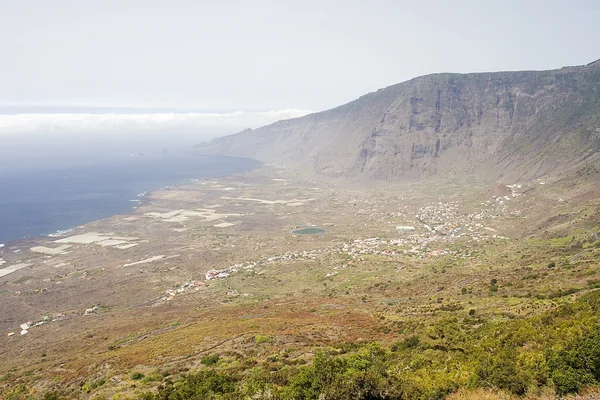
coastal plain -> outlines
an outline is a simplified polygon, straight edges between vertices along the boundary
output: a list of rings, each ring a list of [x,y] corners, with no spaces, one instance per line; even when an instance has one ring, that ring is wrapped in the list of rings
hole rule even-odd
[[[5,389],[19,382],[41,393],[58,385],[79,388],[90,382],[106,379],[102,386],[81,392],[80,396],[92,398],[96,394],[125,396],[156,387],[157,381],[141,382],[130,377],[135,370],[148,376],[199,367],[204,356],[216,353],[230,366],[248,359],[277,365],[274,356],[285,354],[286,362],[307,363],[318,349],[349,342],[374,341],[391,344],[447,316],[468,321],[476,328],[480,320],[502,321],[539,314],[594,289],[599,281],[600,190],[595,183],[600,176],[598,165],[593,164],[566,177],[540,179],[526,183],[506,182],[487,184],[425,180],[400,183],[348,181],[302,176],[279,165],[266,165],[244,174],[200,181],[150,193],[134,212],[93,222],[56,237],[44,237],[9,243],[0,250],[0,375]]]

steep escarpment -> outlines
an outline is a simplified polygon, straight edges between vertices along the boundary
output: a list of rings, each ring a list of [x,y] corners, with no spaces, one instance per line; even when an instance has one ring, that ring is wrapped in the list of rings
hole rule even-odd
[[[436,175],[450,176],[463,175],[494,179],[526,180],[568,169],[592,157],[597,157],[600,150],[600,60],[586,66],[568,67],[559,70],[462,74],[437,74],[425,76],[382,89],[334,109],[276,123],[254,130],[250,130],[197,145],[200,152],[253,157],[266,162],[280,162],[293,166],[311,169],[322,174],[338,176],[362,176],[384,180],[410,179]]]

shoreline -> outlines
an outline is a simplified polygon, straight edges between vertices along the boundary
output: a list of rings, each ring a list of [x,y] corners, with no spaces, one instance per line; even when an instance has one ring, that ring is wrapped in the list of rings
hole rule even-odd
[[[257,160],[243,157],[222,156],[225,158],[229,158],[253,160],[257,163],[255,166],[231,173],[220,173],[209,177],[197,178],[188,178],[184,181],[166,185],[156,189],[152,189],[139,193],[137,199],[130,199],[126,202],[135,203],[128,211],[113,213],[104,217],[89,220],[76,226],[57,230],[53,232],[34,236],[29,236],[11,240],[6,240],[0,244],[0,254],[12,248],[16,248],[25,247],[30,244],[57,240],[78,230],[83,229],[88,225],[99,222],[118,216],[134,216],[138,209],[149,204],[149,198],[154,194],[174,188],[212,179],[216,179],[234,176],[250,172],[259,168],[264,167],[264,164]]]

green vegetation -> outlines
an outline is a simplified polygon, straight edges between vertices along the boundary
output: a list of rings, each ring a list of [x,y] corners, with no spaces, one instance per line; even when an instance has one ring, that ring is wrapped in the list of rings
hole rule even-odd
[[[208,355],[203,357],[201,361],[202,364],[206,366],[212,366],[218,363],[220,358],[219,355],[215,354],[211,355]]]
[[[223,398],[221,395],[234,393],[236,389],[234,378],[228,375],[216,372],[213,370],[206,370],[188,374],[174,382],[170,382],[165,386],[161,387],[157,394],[144,393],[140,395],[140,399],[149,400],[156,399],[173,400],[196,399],[208,399]],[[227,397],[233,399],[234,397]]]
[[[89,393],[97,389],[105,384],[106,382],[104,378],[99,378],[101,379],[91,381],[84,384],[82,388],[83,392]]]
[[[286,400],[315,399],[441,399],[461,388],[493,387],[515,395],[536,394],[543,388],[550,389],[561,395],[577,392],[585,387],[600,384],[600,291],[593,291],[577,300],[537,316],[502,323],[488,322],[475,329],[454,317],[447,317],[396,343],[389,348],[377,343],[351,343],[317,353],[311,364],[305,366],[282,363],[277,369],[269,368],[269,363],[251,369],[229,368],[210,368],[182,375],[161,385],[156,393],[144,392],[139,398],[149,400],[270,398]],[[218,360],[218,356],[205,356],[202,364],[214,365],[211,360]]]
[[[358,197],[356,208],[363,210],[365,229],[348,231],[348,216],[331,213],[326,203],[318,217],[329,233],[316,237],[291,235],[287,213],[275,208],[261,216],[266,237],[206,235],[207,246],[220,246],[219,254],[203,267],[216,269],[239,262],[257,264],[249,269],[241,268],[226,278],[194,283],[195,288],[138,310],[113,307],[100,318],[83,318],[82,324],[70,325],[76,330],[58,329],[54,342],[42,327],[25,336],[13,335],[6,339],[8,353],[0,375],[0,398],[27,399],[137,400],[200,399],[414,399],[551,400],[600,388],[600,305],[600,241],[592,234],[600,228],[600,194],[596,180],[590,179],[591,192],[564,192],[551,185],[529,184],[527,195],[513,198],[499,213],[497,203],[479,202],[479,188],[466,207],[445,198],[427,208],[430,217],[446,219],[447,236],[427,231],[395,235],[394,224],[407,222],[425,200],[419,200],[400,213],[391,212],[402,191]],[[135,278],[136,290],[175,289],[191,278],[196,279],[199,261],[191,256],[157,269]],[[38,280],[23,285],[21,296],[42,285]],[[81,345],[64,352],[70,338],[78,339]],[[15,346],[18,340],[29,340],[27,347]],[[156,280],[156,274],[168,273],[169,279]],[[384,228],[368,221],[390,222]],[[247,196],[262,197],[249,191]]]
[[[257,344],[270,343],[272,340],[272,338],[266,335],[261,334],[257,334],[254,339]]]
[[[131,379],[134,380],[140,380],[144,378],[146,376],[140,372],[135,372],[131,374]]]

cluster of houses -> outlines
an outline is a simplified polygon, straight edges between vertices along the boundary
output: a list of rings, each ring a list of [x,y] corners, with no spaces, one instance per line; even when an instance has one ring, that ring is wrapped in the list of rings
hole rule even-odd
[[[439,238],[423,235],[416,234],[401,238],[388,240],[379,238],[358,239],[350,243],[346,243],[341,246],[340,251],[342,254],[346,254],[354,259],[359,258],[364,255],[398,256],[399,255],[416,255],[421,257],[426,256],[431,256],[435,257],[448,254],[457,254],[457,252],[448,249],[440,250],[439,249],[433,250],[428,249],[427,244],[439,241]]]
[[[41,326],[47,323],[56,321],[65,317],[65,315],[61,313],[57,313],[53,315],[44,315],[40,320],[36,321],[31,320],[24,323],[20,325],[20,335],[24,335],[28,334],[29,330],[33,328]],[[10,332],[6,334],[9,337],[15,336],[17,334],[14,332]]]
[[[266,263],[274,262],[282,260],[313,260],[317,258],[317,253],[321,253],[321,250],[315,250],[313,251],[305,251],[297,252],[289,251],[281,255],[270,257],[265,259]]]
[[[486,207],[496,207],[500,206],[500,211],[504,211],[504,206],[510,201],[518,197],[524,196],[517,190],[523,186],[519,185],[507,185],[506,187],[512,191],[509,195],[499,196],[493,196],[485,202],[480,203]]]
[[[417,220],[430,225],[441,225],[445,226],[449,220],[456,218],[460,215],[458,202],[440,202],[420,208],[415,216]]]
[[[270,264],[280,261],[293,260],[299,261],[304,260],[314,260],[317,258],[317,254],[322,252],[322,250],[316,250],[314,251],[303,251],[297,252],[289,251],[283,254],[270,257],[264,257],[257,261],[248,262],[235,264],[226,268],[220,269],[213,269],[206,272],[205,277],[207,281],[218,279],[224,279],[228,277],[233,273],[243,270],[251,270],[259,266]]]
[[[180,286],[174,289],[168,289],[165,294],[161,299],[162,300],[168,301],[172,299],[176,296],[185,292],[189,290],[197,290],[205,284],[201,281],[190,281],[192,282],[187,282]]]
[[[469,238],[475,241],[491,239],[508,239],[502,235],[490,234],[496,230],[485,226],[481,221],[497,218],[499,213],[496,205],[501,205],[500,213],[504,208],[504,204],[509,200],[523,195],[515,190],[521,188],[521,185],[506,186],[512,190],[511,195],[501,197],[494,196],[486,202],[480,203],[485,207],[477,211],[469,214],[461,214],[459,211],[459,202],[454,202],[433,204],[420,209],[416,217],[422,224],[423,228],[430,233],[437,235],[436,241],[443,241],[446,239]],[[516,212],[509,214],[512,216],[517,216],[521,213]]]
[[[235,264],[229,267],[221,269],[214,269],[206,272],[205,277],[207,281],[218,279],[224,279],[228,277],[233,273],[242,270],[249,270],[254,268],[257,266],[257,262],[251,262],[246,264],[244,263]]]
[[[397,255],[396,251],[385,248],[389,243],[389,241],[378,238],[369,238],[365,239],[357,239],[350,243],[344,243],[342,246],[341,251],[354,258],[359,255],[375,254],[382,255]]]
[[[494,233],[494,229],[485,226],[482,222],[487,219],[496,218],[495,211],[487,207],[470,214],[460,213],[460,202],[437,202],[420,208],[413,218],[420,224],[418,228],[412,225],[397,225],[395,231],[399,234],[399,238],[389,239],[371,238],[354,240],[354,242],[341,245],[341,252],[354,258],[366,254],[393,256],[402,254],[407,255],[413,255],[421,259],[428,257],[453,256],[467,258],[474,256],[467,250],[460,252],[450,249],[448,245],[460,238],[464,238],[476,241],[492,239],[508,239],[505,237]],[[510,199],[521,196],[517,191],[522,185],[510,185],[511,192]]]

